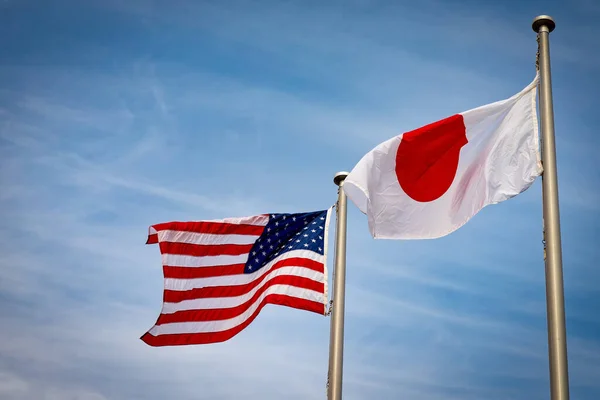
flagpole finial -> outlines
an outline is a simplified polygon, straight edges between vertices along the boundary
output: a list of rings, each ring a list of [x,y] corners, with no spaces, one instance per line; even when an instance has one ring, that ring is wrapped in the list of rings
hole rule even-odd
[[[334,183],[338,186],[342,185],[341,184],[345,179],[348,175],[349,173],[345,171],[341,171],[341,172],[336,173],[333,180],[334,180]]]
[[[552,32],[555,28],[556,24],[554,20],[551,16],[547,15],[538,15],[533,21],[532,25],[532,29],[538,34],[542,26],[546,26],[547,27],[549,32]]]

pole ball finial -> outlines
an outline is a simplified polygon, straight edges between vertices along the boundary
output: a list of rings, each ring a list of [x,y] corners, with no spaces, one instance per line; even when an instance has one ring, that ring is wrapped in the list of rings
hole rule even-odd
[[[345,179],[349,173],[344,171],[342,171],[337,173],[336,173],[333,180],[334,180],[334,183],[338,186],[342,185],[341,184]]]
[[[533,21],[532,25],[532,29],[537,33],[539,32],[542,26],[546,26],[548,27],[548,31],[551,32],[555,29],[556,24],[553,18],[547,15],[538,15]]]

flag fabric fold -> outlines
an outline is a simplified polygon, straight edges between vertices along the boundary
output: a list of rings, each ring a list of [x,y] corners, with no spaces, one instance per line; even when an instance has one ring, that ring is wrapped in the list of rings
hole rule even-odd
[[[164,281],[163,306],[155,325],[140,338],[150,346],[168,346],[215,343],[228,340],[243,330],[255,319],[266,304],[276,304],[322,314],[326,314],[327,296],[327,241],[331,209],[305,213],[285,214],[269,214],[238,218],[227,218],[222,220],[162,223],[150,227],[147,244],[158,244],[162,257]]]
[[[520,92],[509,98],[460,113],[392,138],[378,145],[360,160],[344,181],[344,190],[349,198],[368,218],[369,229],[373,238],[388,239],[430,239],[448,235],[465,224],[485,206],[502,202],[525,191],[542,172],[536,105],[536,91],[539,77],[536,73],[534,80]]]

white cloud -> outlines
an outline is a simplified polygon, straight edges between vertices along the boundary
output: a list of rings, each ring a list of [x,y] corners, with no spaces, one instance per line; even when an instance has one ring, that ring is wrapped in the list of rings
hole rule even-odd
[[[15,398],[22,395],[28,391],[29,387],[28,383],[17,376],[16,375],[4,372],[0,372],[0,393],[3,397],[8,399]]]

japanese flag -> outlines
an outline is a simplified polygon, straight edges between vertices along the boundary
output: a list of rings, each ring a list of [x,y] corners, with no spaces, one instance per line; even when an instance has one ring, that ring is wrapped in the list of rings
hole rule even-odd
[[[431,239],[447,235],[464,225],[485,206],[502,202],[525,191],[542,172],[536,106],[536,92],[539,74],[525,89],[510,98],[460,113],[392,138],[380,144],[364,156],[345,179],[343,187],[348,197],[368,218],[369,229],[374,238],[389,239]]]

